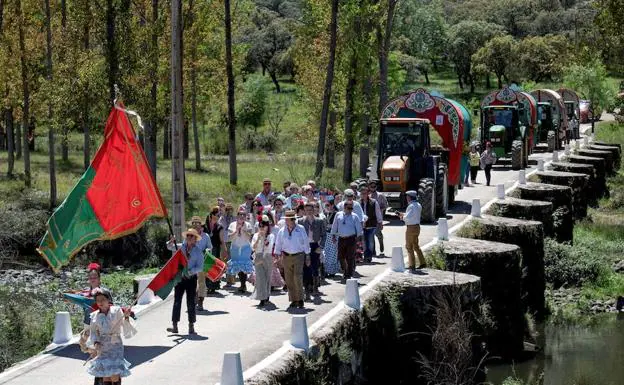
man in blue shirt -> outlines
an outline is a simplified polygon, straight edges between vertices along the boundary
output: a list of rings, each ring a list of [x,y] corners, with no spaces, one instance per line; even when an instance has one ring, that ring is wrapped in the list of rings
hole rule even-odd
[[[336,214],[332,226],[333,242],[338,244],[338,257],[343,273],[343,284],[347,279],[352,278],[355,271],[355,256],[357,240],[362,238],[363,233],[362,222],[358,215],[353,213],[354,201],[344,201],[343,210]]]
[[[420,222],[422,207],[417,199],[418,195],[416,191],[412,190],[406,192],[408,205],[405,214],[399,214],[400,219],[404,221],[407,227],[406,232],[406,247],[408,255],[408,268],[413,273],[416,271],[414,251],[418,256],[419,264],[418,269],[425,268],[426,264],[425,258],[419,245]]]
[[[196,321],[196,305],[197,283],[198,273],[203,272],[204,254],[199,245],[202,240],[202,236],[194,229],[192,228],[182,233],[184,240],[181,246],[181,250],[188,260],[187,269],[187,273],[178,284],[174,287],[174,301],[172,313],[172,327],[166,330],[177,335],[178,331],[178,323],[180,318],[182,298],[186,293],[186,299],[189,327],[189,334],[195,334],[194,325]],[[173,236],[166,246],[172,251],[176,248]]]

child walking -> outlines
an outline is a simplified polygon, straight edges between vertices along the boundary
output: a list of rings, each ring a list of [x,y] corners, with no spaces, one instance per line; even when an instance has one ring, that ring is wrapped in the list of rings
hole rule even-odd
[[[121,377],[126,377],[130,375],[129,369],[130,364],[124,357],[124,347],[121,335],[123,331],[124,338],[130,338],[136,334],[136,330],[130,320],[131,308],[124,310],[120,307],[112,305],[112,297],[109,291],[105,289],[97,288],[92,292],[99,309],[91,314],[90,333],[87,344],[91,357],[87,364],[88,373],[93,376],[103,378],[103,385],[121,385]]]

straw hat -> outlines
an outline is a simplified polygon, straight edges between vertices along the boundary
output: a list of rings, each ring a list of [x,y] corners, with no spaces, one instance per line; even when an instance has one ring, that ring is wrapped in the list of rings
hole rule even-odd
[[[182,233],[183,238],[185,238],[189,235],[191,235],[195,237],[197,241],[201,241],[201,237],[199,233],[194,229],[192,228]]]
[[[293,210],[286,210],[284,218],[287,219],[296,219],[296,212]]]
[[[202,218],[199,216],[192,216],[191,220],[188,222],[186,223],[190,226],[192,226],[193,222],[196,222],[203,223]]]

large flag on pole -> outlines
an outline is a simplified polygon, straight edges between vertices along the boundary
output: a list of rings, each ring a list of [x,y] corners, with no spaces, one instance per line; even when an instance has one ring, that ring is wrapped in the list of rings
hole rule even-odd
[[[104,141],[98,150],[90,166],[64,201],[55,211],[47,223],[47,231],[37,250],[56,272],[86,245],[94,240],[112,240],[135,232],[151,217],[165,217],[167,213],[157,186],[151,173],[144,153],[123,107],[114,106],[108,118],[104,134]]]

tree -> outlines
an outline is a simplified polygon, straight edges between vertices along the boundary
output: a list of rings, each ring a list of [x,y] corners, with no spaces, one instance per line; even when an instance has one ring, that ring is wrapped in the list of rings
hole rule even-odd
[[[54,137],[54,127],[52,123],[53,113],[51,102],[48,107],[48,138],[49,142],[48,146],[49,156],[49,168],[50,196],[49,205],[50,211],[56,207],[57,192],[56,189],[56,178]],[[52,32],[51,23],[50,0],[45,0],[46,36],[46,80],[52,83],[53,73],[52,48]]]
[[[444,19],[443,10],[438,3],[424,4],[419,1],[407,1],[399,4],[393,42],[393,46],[402,52],[403,63],[412,65],[425,76],[426,84],[430,84],[428,75],[431,69],[436,69],[444,59],[447,40],[447,31],[448,27]]]
[[[286,17],[279,12],[281,4],[288,2],[275,1],[270,3],[265,6],[258,4],[252,17],[254,27],[247,32],[244,39],[250,46],[247,56],[248,67],[255,67],[260,66],[263,73],[268,72],[277,92],[281,92],[280,85],[278,79],[278,74],[287,72],[292,61],[290,48],[294,39],[293,33],[295,21]]]
[[[392,34],[395,11],[398,0],[385,0],[388,2],[381,5],[382,12],[385,16],[385,22],[377,25],[378,60],[379,62],[379,100],[378,111],[380,114],[388,101],[388,64],[391,45]]]
[[[232,52],[232,32],[231,17],[230,0],[224,0],[224,8],[225,40],[227,88],[227,112],[228,134],[229,138],[228,147],[229,158],[230,184],[235,186],[237,183],[236,141],[236,127],[235,104],[235,91]]]
[[[338,13],[339,0],[332,0],[329,46],[329,58],[327,66],[325,85],[323,96],[323,101],[320,120],[319,139],[317,149],[317,153],[315,177],[319,178],[322,174],[323,168],[323,161],[325,146],[327,125],[331,96],[334,73],[334,69],[336,53]]]
[[[509,79],[512,68],[516,61],[515,56],[517,49],[515,40],[509,35],[495,37],[490,40],[473,55],[472,60],[475,66],[475,71],[483,73],[493,72],[496,75],[498,83],[498,88],[502,88],[502,78]]]
[[[500,25],[479,21],[463,21],[449,28],[449,41],[448,43],[449,55],[454,65],[461,89],[466,82],[470,87],[470,92],[474,94],[475,86],[475,76],[473,70],[472,57],[487,41],[494,37],[502,34],[503,29]]]
[[[549,35],[545,36],[536,36],[526,38],[519,42],[518,47],[518,63],[525,76],[536,82],[547,80],[551,80],[556,76],[562,73],[563,68],[565,64],[569,60],[570,52],[568,39],[561,35]]]
[[[16,0],[16,6],[17,18],[19,21],[18,27],[19,35],[20,59],[21,69],[23,100],[22,109],[22,125],[23,143],[24,165],[24,181],[27,188],[31,188],[30,152],[29,141],[30,106],[30,91],[29,76],[27,64],[27,54],[24,30],[26,25],[26,21],[22,7],[22,0]]]
[[[583,64],[573,64],[563,69],[565,74],[563,79],[565,86],[575,90],[592,102],[592,106],[597,115],[611,104],[615,96],[615,91],[608,81],[608,73],[606,67],[601,62],[599,58],[594,58],[593,60]]]

